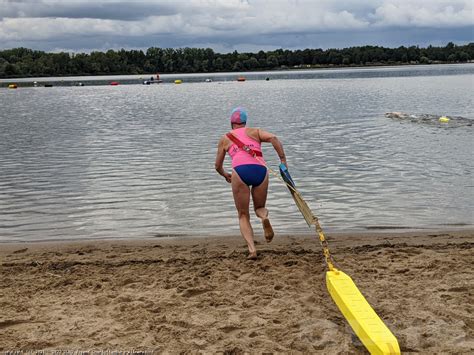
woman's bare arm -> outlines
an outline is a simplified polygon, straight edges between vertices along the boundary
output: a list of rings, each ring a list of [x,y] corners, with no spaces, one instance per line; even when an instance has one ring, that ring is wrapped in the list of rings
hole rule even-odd
[[[257,131],[259,140],[262,142],[266,142],[271,143],[273,147],[277,153],[281,162],[287,166],[286,157],[284,151],[283,146],[277,136],[269,132],[263,131],[265,130],[258,129]]]
[[[226,139],[227,138],[223,137],[219,140],[217,152],[215,164],[215,169],[219,174],[225,178],[227,182],[231,183],[231,174],[226,172],[224,169],[223,164],[225,157],[226,152],[225,147],[226,143]]]

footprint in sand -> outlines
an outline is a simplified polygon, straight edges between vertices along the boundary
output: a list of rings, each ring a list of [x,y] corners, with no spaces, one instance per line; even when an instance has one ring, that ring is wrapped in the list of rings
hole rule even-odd
[[[184,290],[181,295],[184,297],[192,297],[211,291],[208,289],[190,288],[185,290]]]
[[[0,321],[0,329],[6,328],[12,326],[25,323],[29,323],[31,321],[26,319],[25,320],[17,319],[6,319],[8,320]]]
[[[284,263],[285,266],[290,267],[298,264],[298,261],[296,260],[289,260],[285,262]]]
[[[240,327],[229,325],[230,326],[226,326],[219,328],[219,330],[225,333],[230,333],[241,329]]]
[[[448,290],[448,291],[455,292],[467,292],[468,290],[468,288],[466,287],[453,287],[449,289]]]

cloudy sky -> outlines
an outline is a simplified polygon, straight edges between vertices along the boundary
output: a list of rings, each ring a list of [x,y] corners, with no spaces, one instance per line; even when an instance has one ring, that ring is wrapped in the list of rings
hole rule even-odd
[[[279,48],[295,49],[302,48],[339,48],[368,44],[395,47],[402,45],[444,45],[450,41],[459,44],[474,42],[474,29],[473,0],[233,0],[151,0],[145,1],[113,0],[0,0],[0,50],[19,46],[48,51],[88,52],[95,50],[120,49],[145,49],[152,46],[163,47],[209,47],[218,52],[267,50]]]

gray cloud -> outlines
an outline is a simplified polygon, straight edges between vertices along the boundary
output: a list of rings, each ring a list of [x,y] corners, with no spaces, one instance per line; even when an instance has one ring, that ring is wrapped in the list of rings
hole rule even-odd
[[[36,1],[32,0],[16,1],[7,1],[0,2],[0,17],[19,18],[53,18],[57,17],[74,19],[81,18],[133,21],[140,20],[149,16],[166,16],[176,14],[177,8],[170,3],[143,1],[48,1]]]
[[[139,20],[150,15],[165,16],[175,14],[174,10],[170,7],[159,5],[155,5],[151,6],[146,4],[134,3],[127,3],[124,7],[124,4],[118,3],[111,4],[107,6],[99,3],[97,4],[92,4],[86,7],[81,6],[56,9],[47,13],[48,17],[86,18],[119,20],[132,21]]]
[[[471,0],[344,0],[338,1],[284,0],[202,0],[174,1],[168,0],[146,1],[90,0],[85,1],[31,0],[20,1],[0,0],[0,48],[23,46],[47,50],[63,49],[72,51],[115,48],[146,48],[151,46],[172,47],[205,45],[218,50],[252,50],[276,48],[339,47],[366,44],[376,44],[390,46],[432,43],[443,41],[465,42],[473,41],[474,20],[472,14],[473,8]]]

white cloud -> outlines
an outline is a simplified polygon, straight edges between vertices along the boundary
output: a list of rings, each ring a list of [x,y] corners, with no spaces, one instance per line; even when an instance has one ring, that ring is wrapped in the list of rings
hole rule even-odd
[[[471,26],[474,24],[473,1],[454,1],[420,0],[416,1],[398,0],[391,0],[389,1],[384,1],[382,5],[376,8],[373,18],[375,20],[374,25],[380,27],[394,26],[407,27],[413,26],[418,27],[431,27],[435,28],[446,27],[454,27]]]

